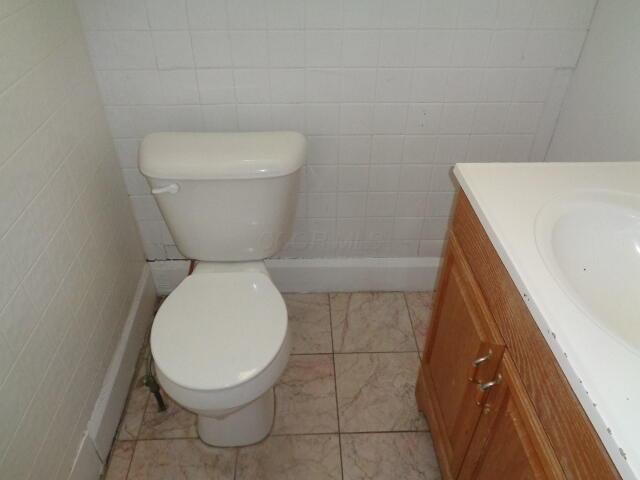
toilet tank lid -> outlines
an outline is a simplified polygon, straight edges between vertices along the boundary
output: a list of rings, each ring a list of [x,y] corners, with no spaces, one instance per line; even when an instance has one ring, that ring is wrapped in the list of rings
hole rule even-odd
[[[162,179],[190,179],[194,180],[263,178],[284,176],[293,173],[303,165],[307,139],[299,133],[291,131],[276,131],[274,132],[218,133],[198,133],[174,132],[152,133],[144,138],[139,151],[139,168],[146,177]]]

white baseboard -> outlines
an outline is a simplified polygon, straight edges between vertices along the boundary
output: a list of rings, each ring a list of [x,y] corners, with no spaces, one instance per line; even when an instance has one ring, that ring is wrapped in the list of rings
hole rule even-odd
[[[440,263],[440,257],[408,257],[406,258],[346,258],[324,259],[268,259],[265,263],[276,285],[281,292],[321,292],[344,291],[407,291],[430,290],[434,288]],[[157,261],[150,263],[158,294],[167,295],[187,276],[189,261]]]
[[[67,480],[97,480],[102,473],[103,467],[103,463],[95,449],[92,441],[87,432],[85,432],[81,442],[70,474]]]
[[[440,262],[440,258],[422,257],[410,257],[406,258],[356,258],[318,259],[270,259],[265,262],[277,287],[283,292],[333,292],[362,291],[406,291],[433,290]]]
[[[107,459],[126,400],[130,384],[133,377],[137,358],[144,341],[145,335],[152,319],[157,297],[149,266],[145,265],[139,280],[134,298],[119,341],[117,345],[111,362],[104,379],[103,384],[88,425],[88,436],[93,443],[95,450],[104,463]]]

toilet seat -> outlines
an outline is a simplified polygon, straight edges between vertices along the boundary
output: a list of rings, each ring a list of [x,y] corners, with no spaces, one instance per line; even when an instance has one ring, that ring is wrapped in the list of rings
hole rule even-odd
[[[199,391],[209,391],[230,389],[254,379],[269,366],[280,352],[287,336],[287,311],[282,297],[267,275],[259,272],[230,272],[226,273],[202,273],[189,276],[170,294],[156,314],[151,334],[151,347],[155,363],[162,375],[179,387]]]

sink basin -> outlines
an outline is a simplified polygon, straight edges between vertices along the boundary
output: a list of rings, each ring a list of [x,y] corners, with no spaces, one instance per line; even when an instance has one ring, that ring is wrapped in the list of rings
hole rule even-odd
[[[547,268],[565,293],[589,318],[635,353],[640,356],[640,196],[611,191],[590,190],[576,192],[556,198],[541,209],[536,218],[535,231],[537,248]]]

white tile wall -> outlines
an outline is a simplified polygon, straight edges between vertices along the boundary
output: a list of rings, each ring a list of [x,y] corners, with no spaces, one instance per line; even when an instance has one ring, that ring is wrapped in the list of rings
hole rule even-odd
[[[547,156],[550,161],[595,161],[637,161],[640,150],[640,138],[637,133],[640,127],[640,112],[637,107],[638,82],[632,80],[637,76],[639,69],[636,53],[640,45],[640,31],[637,27],[640,17],[640,3],[603,0],[598,3],[590,32],[583,51],[580,63],[571,81]]]
[[[0,478],[31,479],[67,479],[131,301],[144,259],[100,99],[73,0],[3,1],[0,9],[0,232]],[[107,2],[118,10],[94,9],[92,19],[106,27],[118,25],[138,29],[141,16],[147,26],[147,11],[125,1]],[[133,66],[144,56],[145,44],[123,49],[121,39],[137,35],[133,31],[120,38],[107,32],[95,38],[112,53],[104,56],[105,65]],[[133,78],[140,94],[143,79],[116,72],[106,83],[112,87],[112,100],[128,102],[139,98],[121,87]],[[131,188],[138,188],[137,177],[127,177]]]
[[[336,256],[439,255],[453,191],[450,169],[454,162],[541,161],[549,141],[562,97],[553,86],[563,84],[576,63],[597,0],[130,0],[78,0],[111,129],[142,234],[148,259],[174,258],[177,250],[142,179],[135,172],[136,145],[150,131],[171,129],[213,131],[295,129],[304,132],[311,142],[298,210],[295,234],[282,256]]]

